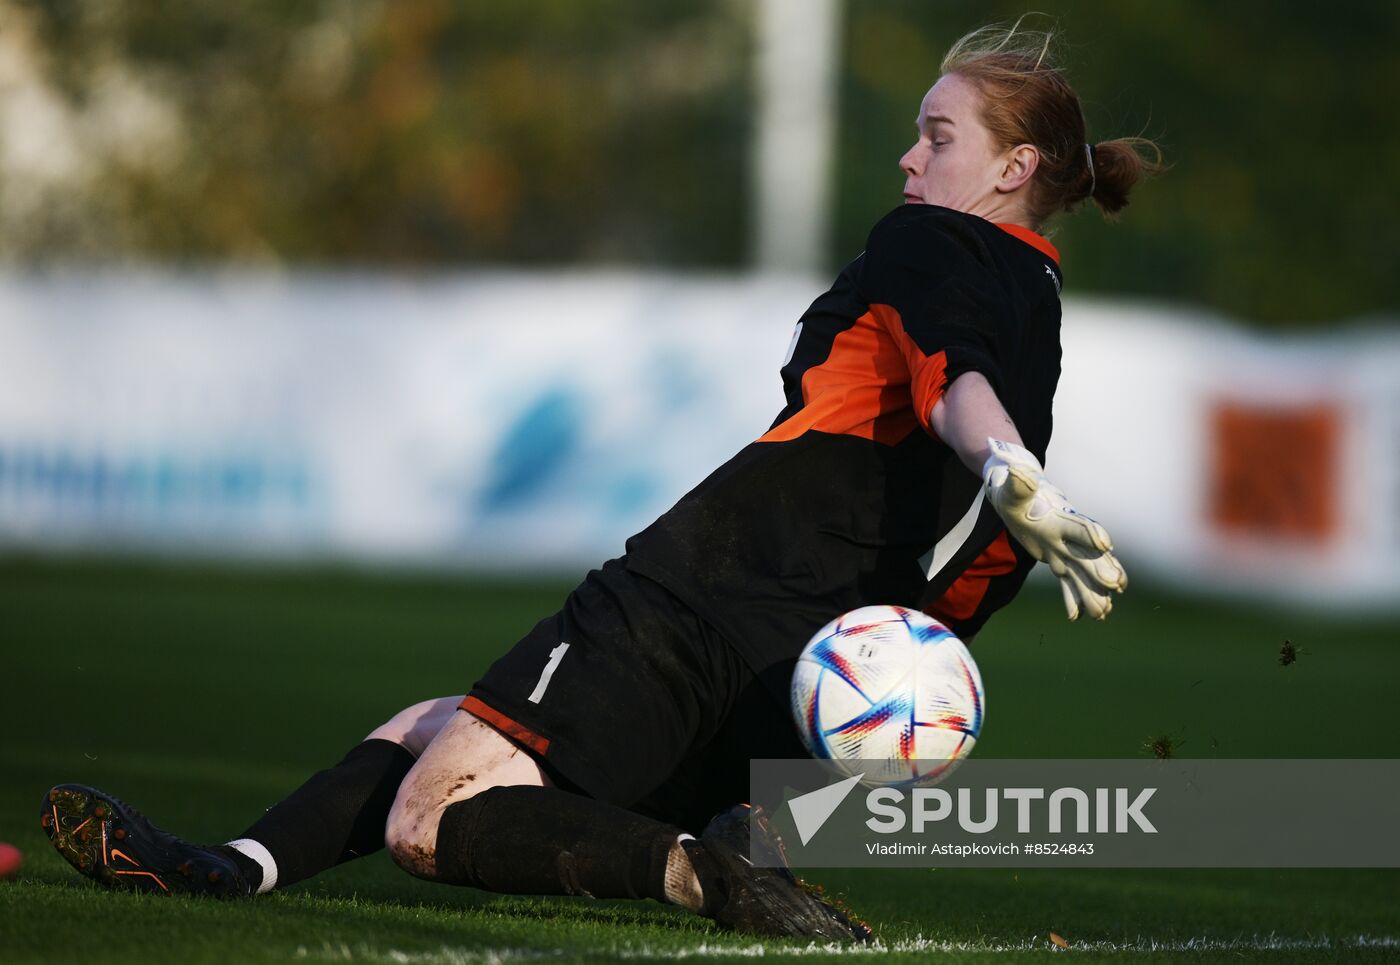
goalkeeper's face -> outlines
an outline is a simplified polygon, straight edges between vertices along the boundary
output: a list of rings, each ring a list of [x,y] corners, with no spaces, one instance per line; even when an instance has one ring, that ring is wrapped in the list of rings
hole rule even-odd
[[[1005,157],[981,119],[981,96],[975,85],[956,74],[942,76],[924,97],[917,122],[918,138],[898,162],[906,177],[904,191],[906,203],[934,204],[985,217],[997,214],[1000,207]]]

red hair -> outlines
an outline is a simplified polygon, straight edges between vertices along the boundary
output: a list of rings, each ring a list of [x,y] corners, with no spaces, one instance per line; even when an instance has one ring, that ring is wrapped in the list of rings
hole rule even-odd
[[[982,121],[1004,150],[1025,143],[1036,147],[1041,158],[1029,186],[1028,215],[1037,227],[1059,212],[1071,210],[1091,198],[1106,216],[1114,216],[1128,204],[1130,192],[1138,180],[1162,171],[1162,151],[1153,141],[1135,136],[1096,142],[1089,141],[1079,98],[1051,58],[1053,31],[1020,30],[1020,20],[1011,26],[993,25],[977,29],[958,40],[943,59],[940,74],[956,74],[974,84],[982,98]]]

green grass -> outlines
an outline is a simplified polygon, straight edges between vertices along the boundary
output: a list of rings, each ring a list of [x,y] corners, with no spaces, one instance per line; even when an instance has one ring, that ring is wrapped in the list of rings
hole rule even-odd
[[[0,883],[0,960],[58,962],[338,961],[448,963],[524,959],[728,957],[823,952],[722,934],[704,922],[655,904],[502,897],[417,882],[378,854],[257,902],[232,903],[108,894],[76,875],[51,851],[36,824],[41,795],[53,782],[82,780],[128,798],[162,824],[191,838],[221,841],[400,707],[426,697],[463,692],[492,658],[558,604],[569,586],[324,572],[264,571],[107,562],[9,560],[0,564],[0,775],[0,839],[18,844],[28,860],[18,880]],[[1400,668],[1396,620],[1339,620],[1241,604],[1203,603],[1133,588],[1106,625],[1068,625],[1055,594],[1036,586],[989,627],[974,647],[989,690],[989,715],[978,755],[1020,757],[1141,756],[1148,737],[1171,733],[1187,757],[1389,757],[1400,713],[1392,696]],[[1084,961],[1388,961],[1400,956],[1400,872],[1390,870],[833,870],[817,876],[873,921],[885,944],[881,958],[1003,962],[1056,953],[1046,938],[1055,930]],[[1306,650],[1296,665],[1281,668],[1276,657],[1285,636]]]

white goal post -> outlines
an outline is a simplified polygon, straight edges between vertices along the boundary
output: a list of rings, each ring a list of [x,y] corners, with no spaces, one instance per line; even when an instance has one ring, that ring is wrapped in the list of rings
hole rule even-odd
[[[756,5],[757,55],[756,76],[758,105],[753,160],[755,197],[754,240],[754,266],[761,270],[811,273],[822,269],[827,256],[830,233],[840,29],[842,21],[842,0],[758,0]]]

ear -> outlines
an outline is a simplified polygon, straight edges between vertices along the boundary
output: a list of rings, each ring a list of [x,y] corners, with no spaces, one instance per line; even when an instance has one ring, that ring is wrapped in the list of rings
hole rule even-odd
[[[1003,157],[1001,170],[996,189],[999,193],[1008,194],[1014,192],[1030,180],[1038,167],[1040,156],[1037,148],[1030,144],[1021,144],[1007,152]]]

